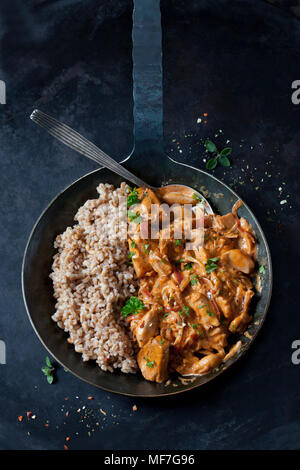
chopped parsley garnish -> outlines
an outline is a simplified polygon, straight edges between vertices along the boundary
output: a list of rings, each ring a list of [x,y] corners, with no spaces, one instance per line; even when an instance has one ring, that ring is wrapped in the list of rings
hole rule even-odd
[[[168,313],[165,313],[162,318],[164,319],[165,318],[168,316]]]
[[[218,267],[216,263],[220,259],[217,257],[213,258],[210,258],[205,265],[206,273],[208,273],[208,274],[217,269]]]
[[[199,330],[198,329],[197,334],[202,337],[203,335],[203,333]]]
[[[132,241],[131,244],[131,246],[134,250],[135,246],[135,241]]]
[[[207,306],[205,305],[199,305],[199,308],[205,308]]]
[[[137,297],[133,296],[131,296],[127,301],[123,307],[122,310],[122,316],[125,317],[126,317],[132,314],[136,314],[145,307],[144,303]]]
[[[261,274],[265,274],[266,269],[264,265],[261,265],[259,269],[259,273]]]
[[[145,244],[144,249],[144,250],[148,255],[149,251],[150,244]]]
[[[236,326],[234,325],[232,325],[232,329],[235,330],[236,330]]]
[[[207,315],[210,315],[208,316],[213,317],[214,315],[214,313],[210,312],[212,311],[207,310]]]
[[[189,314],[189,308],[190,307],[186,306],[182,309],[184,309],[184,312],[187,317]]]
[[[189,270],[193,269],[193,263],[186,263],[184,266],[184,270]]]
[[[154,361],[150,361],[149,358],[144,358],[144,359],[146,362],[146,366],[150,368],[151,368],[153,367],[155,362]]]
[[[177,239],[174,241],[175,245],[175,246],[179,246],[182,245],[182,240],[181,239]]]
[[[163,264],[167,264],[166,263],[162,258],[161,261]]]
[[[130,221],[131,222],[135,222],[136,224],[140,224],[143,220],[142,216],[141,218],[139,211],[135,212],[128,210],[127,213],[128,217]]]
[[[134,257],[135,252],[131,251],[130,250],[128,257],[128,258],[131,262],[133,255]]]
[[[197,206],[200,205],[201,207],[204,203],[204,199],[205,198],[201,197],[195,193],[192,196],[193,199],[197,201],[198,201]]]
[[[129,194],[127,198],[127,208],[131,207],[131,206],[139,203],[140,201],[138,196],[138,192],[136,186]]]
[[[162,345],[165,343],[164,339],[161,339],[159,343]]]
[[[191,275],[190,282],[192,286],[197,284],[198,282],[198,276],[196,275]]]
[[[183,310],[179,311],[180,316],[181,315],[186,314],[184,315],[189,316],[189,307],[185,306],[184,305]]]

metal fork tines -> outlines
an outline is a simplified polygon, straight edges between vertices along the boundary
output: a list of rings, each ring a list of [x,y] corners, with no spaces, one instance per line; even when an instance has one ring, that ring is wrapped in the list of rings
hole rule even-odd
[[[48,132],[54,137],[69,147],[116,173],[122,177],[130,181],[137,186],[149,186],[144,181],[134,175],[123,167],[95,145],[70,127],[58,121],[52,117],[37,109],[32,112],[30,117],[32,120]]]

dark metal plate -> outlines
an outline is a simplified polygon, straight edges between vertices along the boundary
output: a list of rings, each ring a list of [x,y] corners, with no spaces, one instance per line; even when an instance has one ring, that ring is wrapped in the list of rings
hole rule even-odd
[[[256,295],[256,300],[253,304],[253,320],[248,329],[251,339],[242,335],[242,347],[239,353],[219,368],[184,385],[176,376],[169,386],[147,382],[140,374],[128,375],[117,372],[112,374],[101,371],[94,361],[82,362],[81,357],[67,341],[67,335],[50,319],[55,310],[52,283],[49,277],[54,252],[53,243],[57,235],[65,230],[67,226],[72,225],[74,216],[80,206],[88,199],[97,197],[96,187],[101,181],[119,186],[121,179],[107,169],[99,169],[82,177],[64,190],[49,204],[36,223],[29,238],[25,251],[22,269],[22,284],[24,300],[30,321],[38,337],[54,358],[65,368],[81,379],[104,390],[125,395],[154,397],[180,393],[207,383],[220,374],[243,355],[255,338],[265,318],[270,300],[272,288],[272,269],[270,253],[263,231],[250,209],[244,204],[238,213],[248,219],[254,229],[258,242],[258,263],[266,265],[266,272],[263,278],[261,293]],[[217,212],[221,214],[229,212],[239,196],[227,186],[209,174],[182,164],[178,164],[170,159],[165,161],[162,177],[158,167],[150,175],[145,164],[144,177],[158,186],[167,182],[185,184],[204,192]],[[123,164],[129,167],[129,161]]]

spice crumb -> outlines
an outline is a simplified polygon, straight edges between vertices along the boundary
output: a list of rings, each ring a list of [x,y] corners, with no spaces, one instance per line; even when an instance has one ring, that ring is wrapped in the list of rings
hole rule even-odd
[[[137,406],[135,405],[133,405],[132,409],[133,411],[137,411]]]

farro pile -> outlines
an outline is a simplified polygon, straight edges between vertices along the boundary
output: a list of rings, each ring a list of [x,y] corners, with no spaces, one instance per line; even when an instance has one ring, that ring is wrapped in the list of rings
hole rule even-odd
[[[68,341],[74,345],[76,351],[81,353],[84,361],[94,359],[102,370],[107,370],[112,372],[114,368],[119,368],[125,373],[136,372],[137,368],[133,345],[128,331],[120,318],[120,309],[126,299],[136,292],[136,282],[133,267],[128,266],[128,250],[127,241],[121,239],[118,227],[118,212],[121,198],[126,196],[126,184],[122,183],[121,188],[115,189],[109,184],[100,184],[97,190],[99,194],[98,199],[88,200],[78,211],[74,219],[79,222],[72,227],[68,227],[65,232],[57,237],[55,243],[58,253],[54,256],[53,271],[50,276],[54,286],[54,295],[57,301],[56,306],[56,311],[52,318],[69,336]]]

